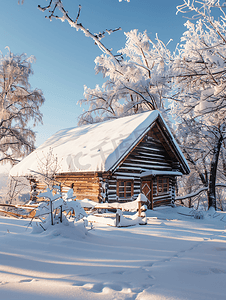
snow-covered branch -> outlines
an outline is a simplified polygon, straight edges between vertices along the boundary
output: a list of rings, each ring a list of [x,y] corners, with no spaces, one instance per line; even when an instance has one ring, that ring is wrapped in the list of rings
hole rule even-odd
[[[184,196],[178,197],[175,198],[176,201],[180,201],[184,200],[188,198],[192,198],[198,195],[203,192],[208,190],[208,187],[203,187],[205,188],[200,188],[200,189],[193,193],[188,194]]]
[[[25,155],[34,150],[35,133],[31,129],[27,127],[28,122],[33,121],[34,125],[42,121],[42,115],[39,109],[44,102],[44,98],[41,90],[30,90],[29,77],[32,72],[30,58],[26,57],[26,55],[15,55],[9,51],[8,55],[4,56],[1,56],[0,61],[0,145],[1,161],[4,162],[4,160],[15,163]]]
[[[101,39],[107,34],[105,33],[110,34],[119,30],[121,30],[121,26],[115,29],[111,29],[100,32],[96,34],[96,33],[93,34],[80,23],[78,23],[79,18],[81,13],[81,5],[79,5],[78,13],[76,19],[74,20],[69,16],[69,12],[65,9],[61,0],[50,0],[48,5],[44,7],[38,5],[38,7],[42,12],[47,11],[49,12],[49,15],[45,17],[51,20],[54,18],[61,20],[63,22],[66,20],[69,24],[69,25],[77,30],[81,30],[85,35],[86,36],[91,38],[100,49],[102,52],[110,56],[112,60],[116,63],[116,65],[120,66],[120,61],[117,57],[112,54],[111,50],[106,47],[101,41]],[[63,16],[59,16],[55,14],[57,8],[62,15]]]

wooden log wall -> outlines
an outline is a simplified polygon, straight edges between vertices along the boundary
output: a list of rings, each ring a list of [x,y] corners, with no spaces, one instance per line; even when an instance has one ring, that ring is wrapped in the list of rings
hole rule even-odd
[[[141,181],[140,177],[134,177],[126,176],[118,177],[117,174],[115,174],[108,179],[107,197],[106,201],[110,203],[113,202],[118,201],[125,202],[126,200],[128,201],[132,201],[135,199],[136,199],[140,192],[141,182]],[[121,179],[132,180],[133,182],[133,190],[134,194],[132,198],[130,199],[118,199],[117,194],[117,181]]]
[[[30,179],[31,191],[30,195],[30,200],[33,202],[40,202],[44,200],[46,199],[37,197],[39,194],[45,192],[47,187],[45,183],[37,180],[35,178],[31,178],[33,179]]]
[[[168,205],[172,203],[173,200],[174,202],[175,196],[173,192],[174,190],[175,182],[174,177],[168,177],[164,176],[161,178],[168,178],[169,182],[169,187],[168,192],[162,193],[158,193],[157,188],[157,177],[154,177],[153,180],[153,207],[157,207],[163,205]]]
[[[117,194],[117,180],[130,180],[130,179],[134,181],[134,196],[130,199],[125,199],[128,201],[132,201],[138,196],[141,191],[141,181],[142,183],[141,173],[147,171],[153,170],[160,171],[169,171],[178,170],[179,166],[178,162],[172,160],[168,153],[163,145],[163,143],[153,136],[153,134],[149,132],[143,139],[139,144],[128,156],[124,161],[116,170],[112,176],[109,180],[108,193],[108,201],[111,202],[118,201]],[[154,206],[158,206],[164,203],[169,205],[174,197],[175,198],[173,193],[175,184],[172,176],[169,180],[169,190],[167,193],[159,195],[155,194],[153,196]],[[152,189],[154,190],[156,182],[156,177],[153,177],[154,188]]]
[[[102,182],[101,184],[102,179],[101,175],[97,173],[90,173],[86,172],[88,173],[65,173],[57,175],[56,180],[62,183],[62,186],[68,186],[72,187],[73,184],[73,188],[74,192],[76,199],[81,200],[87,198],[91,200],[96,202],[100,202],[101,200],[102,188]]]
[[[74,194],[76,197],[76,199],[81,200],[87,198],[93,201],[97,202],[101,202],[102,198],[102,179],[101,174],[95,173],[63,173],[57,175],[55,184],[57,185],[61,185],[62,192],[67,192],[69,188],[73,186]],[[43,192],[45,191],[47,187],[45,183],[40,181],[36,181],[36,191],[38,194]],[[36,199],[39,200],[39,201],[44,199]]]

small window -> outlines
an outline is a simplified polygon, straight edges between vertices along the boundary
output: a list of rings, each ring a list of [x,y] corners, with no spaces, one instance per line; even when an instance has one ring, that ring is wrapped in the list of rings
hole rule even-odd
[[[161,177],[157,177],[157,190],[158,194],[164,193],[168,192],[169,188],[169,179],[167,178]]]
[[[133,181],[127,180],[119,180],[117,183],[117,196],[120,198],[131,198],[133,195]]]

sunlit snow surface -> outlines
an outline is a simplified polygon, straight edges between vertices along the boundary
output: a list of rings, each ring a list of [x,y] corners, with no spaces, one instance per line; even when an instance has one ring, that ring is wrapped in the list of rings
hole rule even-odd
[[[86,234],[69,226],[57,225],[52,227],[49,231],[38,234],[31,233],[31,228],[27,226],[30,221],[12,219],[0,217],[0,299],[42,300],[47,299],[93,299],[140,299],[193,299],[202,300],[225,299],[226,291],[225,283],[226,279],[226,213],[205,214],[203,219],[195,219],[189,215],[191,210],[179,207],[175,208],[165,207],[148,212],[148,224],[122,228],[94,224],[94,228]]]

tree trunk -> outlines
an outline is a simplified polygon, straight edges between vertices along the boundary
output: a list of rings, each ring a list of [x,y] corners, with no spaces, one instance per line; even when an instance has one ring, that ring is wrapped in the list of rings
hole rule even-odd
[[[213,207],[216,211],[216,180],[217,166],[218,164],[220,151],[223,140],[223,136],[221,134],[220,136],[216,141],[216,143],[213,150],[213,155],[210,168],[210,176],[208,194],[208,208]]]
[[[221,152],[222,161],[223,169],[223,173],[225,177],[226,175],[226,162],[224,153],[225,149],[224,151],[225,147],[225,144],[223,144],[223,148]]]

